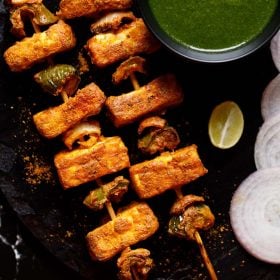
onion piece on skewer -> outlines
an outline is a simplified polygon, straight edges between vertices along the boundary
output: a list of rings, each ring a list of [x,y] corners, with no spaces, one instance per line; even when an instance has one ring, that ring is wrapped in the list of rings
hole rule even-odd
[[[231,224],[237,239],[240,243],[250,254],[263,261],[275,264],[280,264],[280,187],[280,168],[272,168],[270,169],[258,170],[244,180],[236,191],[231,201],[230,216]]]
[[[255,162],[257,169],[260,169],[274,167],[280,167],[280,144],[279,146],[280,140],[280,114],[264,122],[258,133],[255,145],[255,149],[254,154]]]
[[[267,86],[264,91],[263,94],[261,102],[261,111],[263,119],[266,120],[280,113],[280,74],[278,74]]]
[[[73,145],[76,141],[82,148],[87,148],[95,144],[98,140],[101,135],[101,130],[100,125],[98,121],[86,121],[79,123],[70,129],[65,133],[63,135],[62,140],[69,150],[72,150]]]

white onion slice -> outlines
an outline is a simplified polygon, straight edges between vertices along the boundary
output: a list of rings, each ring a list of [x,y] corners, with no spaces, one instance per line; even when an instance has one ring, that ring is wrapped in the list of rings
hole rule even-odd
[[[99,137],[101,136],[101,130],[100,125],[98,121],[85,121],[75,125],[74,127],[70,128],[67,132],[63,134],[62,139],[62,140],[68,149],[71,150],[73,145],[78,140],[78,144],[83,147],[87,147],[91,146],[97,142]],[[90,137],[86,140],[82,139],[86,136]]]
[[[230,208],[230,220],[235,236],[242,246],[251,254],[255,257],[263,261],[275,264],[280,264],[280,168],[270,168],[256,171],[244,180],[233,195]]]
[[[280,31],[278,31],[274,37],[272,39],[270,44],[270,48],[273,61],[275,65],[279,72],[280,70]]]
[[[274,167],[280,167],[280,116],[279,114],[271,118],[264,122],[258,133],[257,138],[255,144],[254,156],[257,169],[269,168]]]
[[[267,86],[264,91],[262,96],[261,105],[261,111],[263,119],[266,120],[280,113],[280,74],[278,74]]]

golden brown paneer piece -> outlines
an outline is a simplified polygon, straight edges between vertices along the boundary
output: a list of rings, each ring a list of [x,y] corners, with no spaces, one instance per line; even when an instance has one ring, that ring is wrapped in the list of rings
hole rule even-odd
[[[69,19],[85,16],[89,17],[90,16],[94,16],[100,13],[115,10],[120,10],[127,9],[131,7],[133,2],[132,0],[62,0],[59,5],[60,9],[57,15],[62,18]]]
[[[95,34],[102,33],[110,31],[114,31],[118,29],[122,25],[126,23],[134,21],[136,18],[134,14],[130,11],[113,11],[115,12],[110,12],[105,14],[92,24],[91,23],[90,29],[91,33]]]
[[[106,98],[103,92],[95,83],[91,83],[82,89],[78,91],[74,97],[70,97],[68,101],[58,106],[49,108],[34,115],[33,118],[35,124],[40,134],[45,137],[49,139],[53,138],[63,133],[86,117],[96,115],[100,112],[102,108]]]
[[[101,177],[121,170],[130,166],[130,163],[127,149],[121,138],[116,136],[117,137],[112,137],[104,138],[91,147],[89,148],[83,148],[70,151],[65,150],[55,155],[54,161],[60,181],[64,189],[75,187],[88,182],[93,181]]]
[[[134,202],[121,212],[117,214],[116,218],[100,227],[95,229],[87,234],[86,238],[90,255],[93,260],[104,261],[108,260],[126,248],[148,238],[155,233],[159,226],[158,220],[148,205],[144,202],[138,203]]]
[[[145,199],[158,195],[170,189],[174,189],[182,186],[200,177],[207,173],[207,169],[203,165],[198,154],[196,145],[192,145],[173,152],[164,152],[159,156],[151,160],[147,161],[131,166],[130,171],[129,169],[132,186],[140,198]]]
[[[67,24],[61,20],[55,24],[51,26],[45,31],[40,33],[36,33],[31,37],[25,38],[22,40],[17,42],[12,46],[6,50],[4,54],[4,58],[9,67],[11,71],[15,72],[19,72],[25,70],[55,54],[69,50],[73,48],[76,44],[76,39],[71,27]]]
[[[112,96],[108,97],[105,104],[107,108],[110,118],[116,127],[120,127],[129,124],[146,116],[152,113],[159,112],[171,107],[181,104],[183,100],[183,92],[181,87],[173,74],[167,74],[157,78],[141,88],[128,93],[117,96]]]
[[[155,38],[147,28],[142,19],[139,18],[134,21],[130,23],[123,26],[115,32],[110,32],[106,33],[98,34],[89,39],[86,46],[92,62],[95,65],[99,67],[105,67],[116,62],[129,58],[131,56],[143,53],[150,53],[154,52],[159,49],[160,45],[159,41]]]
[[[8,5],[9,4],[15,6],[20,6],[26,4],[38,4],[42,3],[42,0],[8,0],[6,1]]]

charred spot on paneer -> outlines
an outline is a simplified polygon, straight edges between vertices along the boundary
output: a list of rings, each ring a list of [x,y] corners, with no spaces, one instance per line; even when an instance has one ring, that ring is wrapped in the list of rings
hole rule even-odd
[[[157,39],[156,40],[144,23],[142,19],[139,18],[134,21],[130,23],[123,26],[115,32],[110,32],[98,34],[89,39],[86,47],[88,51],[90,57],[93,64],[99,67],[105,67],[116,62],[127,59],[131,56],[143,53],[152,53],[159,49],[160,45]]]
[[[146,239],[155,233],[159,226],[158,220],[148,205],[143,202],[138,203],[134,202],[127,207],[123,211],[119,212],[113,220],[95,229],[87,234],[86,238],[90,255],[93,260],[104,261],[108,260],[128,247]]]
[[[86,16],[87,17],[95,16],[99,14],[107,11],[118,10],[122,10],[127,9],[131,7],[133,2],[132,0],[101,0],[103,1],[97,0],[61,0],[59,6],[60,10],[57,14],[60,18],[71,19],[73,18]]]
[[[106,98],[103,92],[95,83],[91,83],[82,89],[78,91],[76,95],[72,97],[70,97],[68,101],[58,106],[49,108],[34,115],[33,118],[36,127],[41,135],[45,137],[50,139],[55,137],[63,133],[86,117],[96,115],[100,112],[102,108]]]
[[[202,163],[198,154],[196,145],[192,145],[187,147],[179,149],[173,152],[164,152],[159,156],[151,160],[136,164],[130,167],[129,169],[132,186],[140,198],[145,199],[158,195],[170,189],[175,189],[184,185],[200,177],[207,173],[207,170]]]
[[[113,123],[117,128],[131,123],[153,113],[162,111],[168,108],[181,104],[183,101],[183,91],[177,80],[173,74],[167,74],[157,78],[151,82],[137,90],[117,96],[111,96],[107,98],[106,103],[108,114]]]
[[[27,37],[22,40],[17,42],[12,46],[6,50],[4,54],[4,58],[9,67],[11,71],[15,72],[19,72],[27,69],[33,66],[33,65],[41,62],[53,55],[59,53],[67,51],[73,48],[76,44],[76,38],[70,26],[61,20],[55,24],[51,26],[44,32],[36,33],[31,37]]]
[[[101,177],[121,170],[130,166],[130,163],[127,149],[120,137],[114,136],[116,137],[110,137],[104,138],[91,147],[89,148],[76,149],[71,151],[62,151],[55,155],[54,161],[56,166],[60,182],[64,189],[75,187],[88,182],[93,181]]]

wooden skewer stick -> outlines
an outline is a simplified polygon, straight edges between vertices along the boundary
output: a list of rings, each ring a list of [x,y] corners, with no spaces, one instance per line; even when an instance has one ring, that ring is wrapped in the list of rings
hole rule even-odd
[[[62,93],[61,91],[61,96],[63,100],[63,102],[67,102],[69,99],[69,98],[66,92],[64,90]]]
[[[34,21],[32,17],[29,17],[30,20],[33,28],[35,32],[35,33],[39,33],[41,32],[40,28]],[[63,102],[67,102],[69,98],[66,92],[63,91],[62,93],[61,91],[61,95]],[[47,60],[49,65],[53,65],[54,64],[52,59],[50,56]]]
[[[200,235],[198,231],[195,231],[195,239],[197,244],[198,244],[203,261],[207,269],[210,276],[211,280],[218,280],[215,270],[209,257]],[[180,188],[175,189],[175,190],[177,198],[179,199],[183,198],[183,196],[182,189]]]
[[[218,279],[213,266],[210,260],[204,245],[200,235],[198,231],[196,231],[195,234],[195,238],[200,250],[201,256],[203,257],[204,263],[207,269],[211,279],[213,280],[217,280]]]
[[[112,221],[116,216],[116,215],[111,202],[109,201],[108,200],[105,204],[106,208],[111,219]],[[97,185],[103,190],[104,190],[103,187],[103,183],[100,178],[96,180]]]
[[[40,33],[41,31],[39,27],[30,16],[29,18],[30,20],[33,28],[35,32],[36,33]]]
[[[131,268],[131,270],[134,280],[141,280],[136,272],[134,268]]]
[[[136,77],[135,73],[131,73],[129,76],[131,82],[134,89],[135,90],[139,89],[140,87],[139,83]]]
[[[111,202],[109,201],[108,200],[105,204],[106,208],[111,219],[112,220],[116,218],[116,215]],[[134,280],[141,280],[138,275],[134,268],[132,266],[131,271],[131,272],[133,276]],[[103,189],[103,183],[101,179],[100,178],[96,180],[97,185],[101,188]]]
[[[175,191],[176,195],[178,199],[182,199],[183,197],[182,189],[180,188],[176,188]]]

